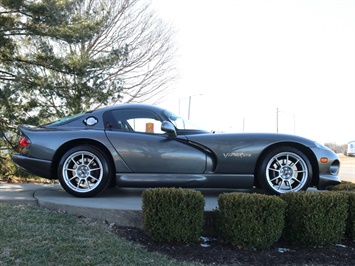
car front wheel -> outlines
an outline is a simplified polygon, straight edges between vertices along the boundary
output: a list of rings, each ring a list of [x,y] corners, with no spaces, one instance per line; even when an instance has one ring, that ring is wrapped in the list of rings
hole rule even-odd
[[[268,155],[266,155],[261,165],[259,174],[259,180],[260,184],[265,191],[272,194],[280,194],[290,192],[295,192],[307,189],[312,177],[312,167],[307,157],[298,149],[291,147],[283,147],[272,150]]]
[[[102,152],[96,148],[91,146],[79,146],[73,148],[66,152],[59,162],[58,175],[61,186],[70,194],[77,197],[90,197],[98,194],[104,191],[108,186],[110,179],[110,174],[108,161]]]

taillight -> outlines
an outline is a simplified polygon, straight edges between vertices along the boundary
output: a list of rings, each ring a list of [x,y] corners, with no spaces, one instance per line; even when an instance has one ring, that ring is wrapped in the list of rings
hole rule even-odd
[[[18,143],[19,152],[22,152],[24,148],[28,147],[30,144],[30,140],[24,137],[21,137]]]

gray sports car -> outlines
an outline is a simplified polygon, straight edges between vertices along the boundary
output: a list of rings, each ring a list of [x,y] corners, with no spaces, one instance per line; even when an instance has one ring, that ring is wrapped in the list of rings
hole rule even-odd
[[[108,107],[65,118],[42,126],[19,125],[19,130],[22,135],[19,141],[19,154],[13,154],[12,159],[19,167],[32,174],[49,179],[59,179],[62,186],[68,193],[80,197],[90,197],[102,192],[108,187],[115,185],[122,187],[179,187],[202,188],[228,188],[249,189],[260,186],[266,193],[276,194],[304,190],[311,186],[315,186],[319,189],[324,189],[328,186],[340,183],[338,175],[340,163],[336,154],[326,147],[315,142],[298,136],[281,134],[261,133],[215,134],[197,128],[188,121],[169,111],[156,106],[141,104],[122,104]]]

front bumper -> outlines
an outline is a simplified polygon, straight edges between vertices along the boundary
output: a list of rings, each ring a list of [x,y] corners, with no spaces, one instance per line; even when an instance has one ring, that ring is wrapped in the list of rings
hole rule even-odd
[[[327,148],[316,148],[312,150],[316,156],[316,158],[318,165],[318,177],[317,189],[322,190],[324,190],[331,186],[333,186],[341,183],[341,181],[338,175],[339,174],[340,166],[340,162],[339,158],[334,152]],[[327,158],[327,162],[322,162],[321,159],[323,158]]]
[[[317,188],[319,190],[326,190],[328,187],[340,184],[341,182],[340,178],[338,176],[330,175],[320,175],[319,178],[319,180]]]

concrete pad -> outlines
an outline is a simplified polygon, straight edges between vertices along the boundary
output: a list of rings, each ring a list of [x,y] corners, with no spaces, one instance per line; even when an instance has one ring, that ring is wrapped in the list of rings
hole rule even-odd
[[[116,189],[112,189],[98,196],[90,198],[80,198],[74,197],[67,193],[59,186],[35,191],[34,196],[37,200],[39,206],[52,210],[63,212],[73,215],[86,217],[104,221],[110,223],[114,223],[120,226],[129,226],[142,228],[141,194],[136,193],[130,194],[126,193],[122,194],[115,192]]]
[[[15,204],[24,204],[37,205],[37,201],[34,197],[33,195],[35,191],[39,190],[45,187],[45,185],[39,184],[16,184],[6,183],[4,184],[0,184],[0,203]]]
[[[126,188],[113,188],[95,197],[89,198],[80,198],[74,197],[63,190],[59,184],[52,185],[40,184],[16,184],[6,183],[0,185],[0,203],[17,204],[29,204],[45,208],[56,211],[63,212],[73,215],[86,217],[104,221],[122,226],[129,226],[142,228],[143,224],[142,219],[142,192],[146,189]],[[205,212],[212,211],[217,208],[217,199],[219,194],[224,192],[220,190],[200,190],[205,198]]]
[[[0,203],[17,204],[29,204],[60,212],[67,213],[71,215],[82,216],[108,222],[109,223],[114,223],[120,226],[128,226],[142,228],[143,224],[142,217],[142,193],[146,188],[139,189],[135,188],[113,188],[97,196],[90,198],[79,198],[72,196],[63,190],[59,184],[50,185],[42,184],[12,184],[6,183],[0,185]],[[236,192],[258,192],[254,190],[210,189],[198,189],[203,195],[205,199],[205,211],[207,215],[218,207],[218,196],[223,193]]]
[[[78,216],[83,216],[95,219],[102,220],[122,226],[130,226],[142,228],[143,224],[142,219],[142,192],[146,189],[114,188],[110,189],[104,193],[91,198],[80,198],[74,197],[67,193],[58,185],[37,190],[34,192],[34,196],[37,200],[39,206],[45,208]],[[211,211],[217,208],[217,199],[219,194],[223,192],[219,190],[206,190],[201,191],[205,198],[205,211]]]

